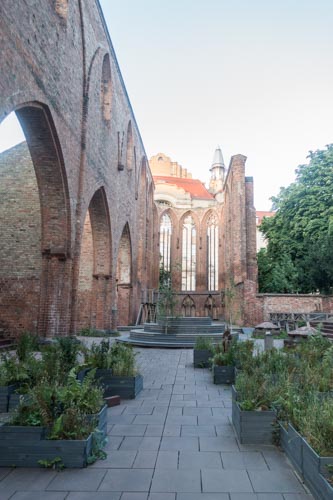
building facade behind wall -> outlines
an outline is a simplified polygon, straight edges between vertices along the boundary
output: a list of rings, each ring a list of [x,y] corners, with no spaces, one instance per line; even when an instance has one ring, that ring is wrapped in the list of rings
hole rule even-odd
[[[170,274],[173,289],[177,295],[178,314],[189,316],[210,316],[214,319],[224,318],[233,322],[245,324],[251,321],[251,305],[254,301],[257,288],[256,239],[256,216],[253,204],[253,179],[245,176],[245,167],[246,157],[240,155],[232,156],[228,170],[225,166],[221,149],[217,147],[210,170],[210,181],[208,190],[198,179],[192,179],[190,172],[160,152],[149,160],[155,184],[155,201],[158,207],[159,233],[157,240],[159,244],[160,264]]]

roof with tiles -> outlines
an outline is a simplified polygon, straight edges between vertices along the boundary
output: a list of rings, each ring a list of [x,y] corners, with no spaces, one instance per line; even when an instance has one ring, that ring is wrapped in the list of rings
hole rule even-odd
[[[154,176],[155,185],[160,184],[170,184],[182,189],[190,194],[192,199],[214,199],[214,196],[209,192],[201,181],[196,179],[175,177],[173,176]]]

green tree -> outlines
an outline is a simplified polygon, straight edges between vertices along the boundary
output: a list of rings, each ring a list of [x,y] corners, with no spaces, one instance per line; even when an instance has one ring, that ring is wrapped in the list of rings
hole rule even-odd
[[[286,188],[281,188],[280,192],[277,197],[272,198],[273,206],[277,214],[273,217],[264,219],[260,228],[268,241],[267,251],[263,251],[258,253],[259,279],[259,290],[267,292],[301,292],[305,293],[319,291],[330,294],[333,290],[333,144],[327,146],[325,150],[319,150],[309,153],[309,163],[298,167],[296,171],[296,181]]]

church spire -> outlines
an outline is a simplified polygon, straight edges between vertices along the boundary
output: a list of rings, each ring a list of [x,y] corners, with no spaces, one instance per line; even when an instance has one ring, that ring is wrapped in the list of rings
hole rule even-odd
[[[225,174],[225,166],[221,148],[218,145],[214,154],[212,165],[210,169],[211,175],[209,186],[209,191],[214,195],[220,192],[222,192]]]

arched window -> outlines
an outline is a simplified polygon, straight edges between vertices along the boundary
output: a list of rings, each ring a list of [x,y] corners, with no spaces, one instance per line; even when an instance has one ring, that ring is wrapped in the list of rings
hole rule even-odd
[[[168,214],[164,214],[161,219],[160,226],[160,265],[164,271],[170,272],[171,268],[171,244],[172,224],[170,216]]]
[[[215,214],[211,214],[207,222],[207,286],[208,290],[213,291],[218,290],[218,223],[217,218]]]
[[[110,62],[110,58],[108,54],[106,54],[103,59],[102,70],[101,90],[101,94],[102,116],[106,122],[110,122],[111,118],[111,110],[112,92],[111,69]]]
[[[183,222],[182,231],[182,282],[181,289],[185,291],[194,291],[196,286],[196,229],[194,221],[192,216],[189,215],[184,218]]]

